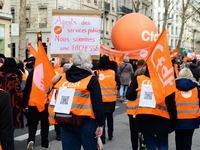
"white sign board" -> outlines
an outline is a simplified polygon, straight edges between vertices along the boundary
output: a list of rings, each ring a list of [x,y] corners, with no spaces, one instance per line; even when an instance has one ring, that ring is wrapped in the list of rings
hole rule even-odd
[[[19,36],[19,24],[17,23],[12,23],[11,26],[11,36]]]
[[[91,55],[100,55],[100,44],[101,24],[101,18],[90,17],[86,17],[66,16],[52,16],[52,20],[51,39],[51,54],[71,54],[76,51],[89,51]]]

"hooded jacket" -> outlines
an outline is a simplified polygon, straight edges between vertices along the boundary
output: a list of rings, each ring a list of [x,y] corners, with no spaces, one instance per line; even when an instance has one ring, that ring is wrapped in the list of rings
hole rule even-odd
[[[199,83],[193,79],[189,78],[185,78],[181,77],[183,78],[177,78],[176,81],[176,88],[181,91],[188,91],[193,89],[194,88],[198,88],[198,97],[200,100],[200,89],[198,87],[199,85]],[[179,119],[177,120],[176,129],[192,129],[199,128],[199,118],[195,118],[193,119]]]
[[[94,76],[93,76],[90,81],[87,87],[87,88],[90,92],[91,100],[93,108],[93,111],[95,115],[96,119],[96,121],[100,127],[101,126],[104,125],[104,120],[103,107],[102,96],[100,86],[98,81],[96,77]],[[70,69],[66,71],[66,79],[71,82],[76,82],[92,74],[92,73],[88,71],[77,67],[73,65]]]

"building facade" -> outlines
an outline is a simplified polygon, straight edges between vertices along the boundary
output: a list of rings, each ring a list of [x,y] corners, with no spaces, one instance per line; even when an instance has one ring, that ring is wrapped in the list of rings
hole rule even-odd
[[[10,54],[11,44],[10,46],[11,40],[10,35],[11,29],[10,24],[11,26],[11,21],[12,17],[10,9],[10,0],[6,0],[4,1],[0,1],[0,53],[2,53],[6,55],[4,56],[8,56],[12,55]]]
[[[195,1],[197,0],[192,0],[189,4],[186,15],[188,16],[192,15],[191,16],[186,22],[184,28],[181,42],[180,49],[185,49],[189,52],[196,50],[199,54],[200,52],[200,24],[200,14],[198,10],[200,6],[198,2]],[[179,38],[179,34],[181,30],[181,16],[180,18],[181,13],[182,1],[178,1],[176,4],[173,0],[169,8],[171,11],[169,18],[167,21],[167,27],[168,43],[170,51],[176,48]],[[147,8],[144,13],[144,9],[143,8],[143,13],[148,16],[152,18],[158,29],[158,32],[161,33],[162,31],[163,24],[164,18],[165,5],[163,0],[156,0],[158,1],[153,1],[149,8]],[[149,2],[152,0],[147,0],[145,1]]]
[[[103,44],[111,48],[113,48],[112,43],[110,38],[111,34],[112,28],[117,20],[118,19],[117,12],[117,0],[55,0],[47,0],[49,1],[43,0],[27,0],[26,14],[27,28],[26,43],[31,43],[36,49],[37,45],[37,33],[40,32],[42,33],[42,40],[43,44],[47,51],[50,56],[49,49],[50,45],[47,41],[47,39],[50,39],[51,35],[51,24],[52,10],[57,8],[58,9],[70,9],[74,10],[78,9],[85,10],[98,10],[102,12],[101,38],[101,44]],[[11,0],[13,1],[11,7],[11,9],[13,17],[12,23],[19,23],[19,0]],[[18,54],[18,49],[19,37],[15,36],[11,37],[13,47],[11,51],[14,53],[15,51],[15,55],[17,58]]]
[[[114,48],[111,41],[111,36],[112,28],[118,19],[125,15],[129,13],[135,12],[132,0],[47,0],[27,0],[26,15],[27,28],[26,43],[31,43],[36,49],[37,45],[37,33],[40,32],[42,33],[42,40],[43,44],[47,51],[50,56],[49,51],[50,43],[47,41],[50,40],[51,34],[51,25],[52,9],[69,9],[94,10],[98,10],[102,12],[101,39],[101,44],[111,48]],[[200,16],[198,12],[189,19],[185,25],[182,39],[181,44],[181,49],[187,49],[190,51],[195,50],[200,51]],[[134,0],[140,2],[140,9],[139,13],[144,14],[152,19],[156,25],[160,34],[162,30],[162,28],[165,8],[163,0]],[[179,3],[173,4],[174,6],[172,10],[167,23],[168,41],[169,49],[172,50],[176,48],[179,38],[181,23],[180,13],[181,1],[177,2]],[[11,40],[6,40],[7,44],[5,42],[3,49],[8,48],[8,44],[12,43],[10,55],[16,57],[18,56],[18,49],[19,37],[15,35],[11,35]],[[19,23],[19,7],[20,0],[12,0],[11,8],[12,20],[12,24],[16,24]],[[190,10],[194,12],[195,6],[200,5],[197,3],[190,3]],[[9,33],[9,28],[5,29],[6,25],[4,25],[4,30]],[[8,0],[6,0],[7,6],[10,5]],[[3,41],[0,36],[0,43]],[[9,16],[7,20],[3,20],[9,22]],[[0,32],[2,27],[0,23]],[[4,34],[7,36],[10,34]],[[0,45],[0,51],[2,46]],[[196,2],[196,0],[193,1]]]

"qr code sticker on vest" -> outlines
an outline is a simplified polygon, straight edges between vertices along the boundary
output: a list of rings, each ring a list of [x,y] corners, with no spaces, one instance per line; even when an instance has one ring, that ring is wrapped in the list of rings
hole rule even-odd
[[[144,99],[151,100],[152,100],[153,96],[153,92],[149,92],[145,91],[144,95]]]
[[[62,96],[61,99],[60,104],[64,104],[67,105],[69,100],[69,96]]]

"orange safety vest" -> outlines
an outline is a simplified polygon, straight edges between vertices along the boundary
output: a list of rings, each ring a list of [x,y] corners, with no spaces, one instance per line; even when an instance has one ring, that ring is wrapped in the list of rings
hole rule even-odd
[[[117,84],[115,80],[115,72],[113,70],[109,69],[107,70],[97,70],[97,74],[100,85],[102,96],[103,103],[104,102],[112,102],[116,101],[117,89]]]
[[[50,101],[48,106],[48,110],[49,116],[48,117],[49,123],[53,124],[57,124],[55,120],[55,116],[54,107],[56,106],[52,105],[51,106],[51,101]],[[54,91],[55,90],[57,89],[53,89],[48,96],[48,99],[51,100],[52,95]]]
[[[198,90],[197,88],[193,88],[193,89],[186,92],[182,91],[176,90],[175,95],[176,93],[176,98],[175,100],[176,102],[178,119],[187,119],[198,118],[200,116],[199,107]]]
[[[163,117],[169,119],[170,117],[164,100],[163,102],[158,104],[156,101],[156,104],[155,108],[145,107],[143,107],[139,106],[140,96],[141,91],[142,87],[142,84],[151,84],[151,82],[150,78],[147,77],[143,75],[139,75],[141,76],[137,76],[137,78],[138,86],[139,86],[136,90],[138,91],[137,96],[136,102],[137,104],[135,108],[136,109],[135,112],[136,110],[136,115],[139,114],[149,114]],[[156,92],[155,90],[154,92]],[[156,100],[156,96],[155,99]]]
[[[74,83],[75,82],[70,82],[66,80],[65,74],[63,74],[61,79],[56,83],[54,87],[56,91],[56,96],[57,98],[58,91],[60,87],[73,88],[75,89],[75,92],[73,100],[72,105],[70,112],[76,115],[81,116],[90,116],[90,117],[95,119],[94,113],[92,107],[92,105],[90,97],[90,93],[87,89],[87,86],[89,82],[93,75],[91,75],[79,81]],[[56,123],[54,117],[55,119],[54,105],[50,105],[50,103],[48,108],[49,112],[49,121],[55,124]],[[53,91],[52,92],[53,94]]]
[[[128,100],[126,104],[126,113],[129,115],[136,115],[136,110],[135,112],[137,104],[135,100],[133,101]],[[128,86],[130,86],[132,81],[130,81]]]
[[[128,102],[126,104],[126,113],[129,115],[136,115],[136,107],[137,105],[136,101],[132,101],[128,100]]]

